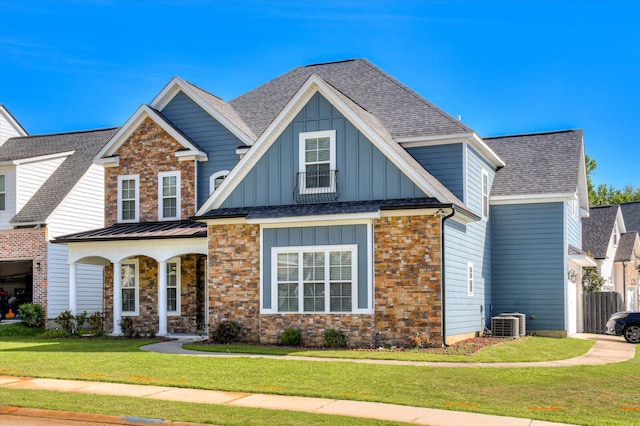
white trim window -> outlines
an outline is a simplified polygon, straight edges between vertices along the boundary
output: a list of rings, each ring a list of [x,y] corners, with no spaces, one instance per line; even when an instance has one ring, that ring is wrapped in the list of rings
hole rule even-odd
[[[139,175],[124,175],[122,176],[118,176],[118,186],[117,205],[118,222],[126,223],[129,222],[139,222]]]
[[[167,275],[166,279],[167,287],[167,314],[176,316],[181,314],[181,286],[180,284],[181,280],[181,266],[179,257],[167,261]]]
[[[474,292],[474,266],[472,262],[468,262],[467,283],[467,292],[469,296],[473,296]]]
[[[179,220],[181,217],[180,194],[181,181],[180,176],[180,171],[170,171],[168,172],[160,172],[158,175],[158,210],[159,220]]]
[[[122,307],[122,316],[135,316],[139,315],[139,263],[137,259],[126,261],[121,263]]]
[[[272,297],[276,304],[276,311],[280,313],[354,313],[357,309],[356,289],[357,285],[357,245],[344,245],[338,246],[272,248]]]
[[[336,130],[329,130],[327,131],[305,132],[299,133],[299,185],[301,194],[331,193],[336,191],[335,171],[336,169]]]
[[[6,175],[2,174],[0,174],[0,210],[5,210],[6,208]]]
[[[211,175],[209,179],[209,183],[210,193],[213,193],[219,187],[230,172],[229,170],[221,170]]]
[[[617,223],[614,223],[613,234],[613,247],[617,247],[618,246],[619,236],[619,229]]]
[[[489,179],[488,172],[483,169],[482,172],[482,177],[481,181],[482,189],[482,218],[487,220],[489,212]]]

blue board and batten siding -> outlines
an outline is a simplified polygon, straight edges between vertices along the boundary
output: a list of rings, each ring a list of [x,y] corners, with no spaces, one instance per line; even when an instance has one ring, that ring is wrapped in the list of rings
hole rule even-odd
[[[318,226],[280,228],[269,228],[263,229],[262,250],[262,304],[264,309],[273,309],[273,304],[271,299],[272,291],[272,248],[279,247],[319,246],[357,244],[357,262],[358,268],[357,273],[358,281],[357,285],[358,293],[357,309],[370,309],[371,296],[368,292],[368,283],[367,258],[368,236],[367,225],[354,225]]]
[[[464,144],[460,143],[442,145],[414,147],[407,148],[407,150],[426,170],[436,178],[461,200],[464,200],[464,188],[463,163],[464,157],[463,152]]]
[[[446,334],[450,336],[471,333],[483,330],[489,317],[489,307],[491,303],[492,281],[491,230],[489,221],[484,220],[463,224],[450,219],[445,224],[444,239],[445,261],[445,290]],[[474,150],[464,143],[466,151],[466,167],[459,170],[467,170],[467,204],[469,209],[478,215],[482,215],[482,171],[486,170],[491,188],[496,169],[488,163]],[[473,262],[474,275],[472,296],[468,291],[468,262]]]
[[[197,179],[197,205],[198,209],[210,195],[209,177],[215,173],[224,170],[231,170],[240,159],[235,150],[244,144],[225,127],[181,91],[165,106],[161,112],[176,127],[208,154],[208,161],[198,162]]]
[[[493,261],[493,316],[505,312],[520,312],[527,314],[527,329],[538,330],[565,330],[565,269],[566,249],[564,220],[565,206],[563,202],[497,205],[491,206]]]
[[[289,125],[285,129],[224,202],[221,207],[240,207],[290,205],[295,204],[294,197],[295,183],[299,169],[299,133],[327,130],[336,130],[336,162],[339,197],[336,201],[352,201],[394,199],[425,197],[426,195],[336,109],[320,94],[316,93]]]

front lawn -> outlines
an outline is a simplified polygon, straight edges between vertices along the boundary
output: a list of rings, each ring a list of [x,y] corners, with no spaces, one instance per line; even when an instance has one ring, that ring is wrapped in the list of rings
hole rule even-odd
[[[553,368],[447,368],[324,362],[311,362],[266,358],[190,357],[143,352],[137,349],[144,341],[120,339],[88,340],[77,339],[47,340],[0,337],[1,373],[7,375],[58,378],[128,383],[137,383],[231,391],[266,393],[372,401],[493,414],[586,425],[627,425],[640,423],[640,397],[637,380],[640,375],[640,355],[627,362],[607,365]],[[1,389],[0,400],[4,400],[12,391]],[[573,339],[563,339],[558,342],[568,342]]]

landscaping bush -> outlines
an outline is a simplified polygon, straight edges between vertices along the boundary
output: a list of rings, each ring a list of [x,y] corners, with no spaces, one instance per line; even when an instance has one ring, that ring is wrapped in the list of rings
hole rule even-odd
[[[240,332],[242,328],[240,323],[236,321],[225,320],[220,322],[215,329],[213,333],[212,338],[215,343],[225,344],[229,344],[236,339]]]
[[[325,331],[324,335],[324,339],[327,346],[336,348],[339,347],[346,347],[346,340],[344,335],[340,330],[330,329]]]
[[[59,327],[66,332],[68,336],[74,335],[76,332],[76,324],[74,315],[72,314],[70,310],[65,310],[58,315],[55,320]]]
[[[21,304],[19,311],[20,317],[23,322],[30,327],[42,327],[43,323],[43,309],[41,305],[32,303]]]
[[[298,346],[301,344],[302,336],[301,330],[290,327],[287,327],[283,332],[281,336],[281,344],[285,346]]]
[[[76,328],[76,332],[79,333],[85,328],[85,324],[87,321],[89,315],[85,310],[81,313],[76,315],[75,318]]]
[[[125,317],[123,318],[122,318],[119,324],[121,328],[123,335],[130,338],[139,337],[139,333],[137,329],[134,327],[133,323],[133,319],[129,317]]]
[[[101,336],[105,334],[104,329],[104,320],[103,316],[101,312],[96,311],[88,317],[88,326],[90,332],[97,336]]]
[[[426,348],[430,347],[432,342],[431,341],[430,336],[428,332],[421,332],[423,333],[416,332],[410,339],[410,344],[415,348]]]

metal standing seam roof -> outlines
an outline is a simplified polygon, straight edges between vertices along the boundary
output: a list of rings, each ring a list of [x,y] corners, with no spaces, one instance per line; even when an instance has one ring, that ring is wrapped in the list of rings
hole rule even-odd
[[[612,206],[594,206],[590,207],[590,216],[587,218],[583,218],[582,227],[582,244],[583,250],[587,251],[594,259],[602,259],[606,258],[606,254],[613,230],[619,208],[616,204]]]
[[[580,172],[580,162],[584,161],[582,154],[583,130],[565,130],[561,131],[483,138],[483,139],[507,164],[497,172],[491,190],[491,196],[506,196],[532,194],[543,194],[574,193],[578,187]]]
[[[259,87],[248,92],[229,102],[242,119],[253,131],[255,135],[261,135],[309,77],[315,73],[362,108],[377,118],[393,138],[425,136],[473,132],[470,128],[452,117],[363,58],[343,61],[299,67]]]
[[[187,238],[207,237],[207,228],[206,224],[200,222],[188,221],[181,221],[153,222],[119,224],[115,224],[109,227],[66,235],[56,238],[54,242],[59,243],[97,241],[131,240],[152,239]]]
[[[23,207],[9,222],[15,225],[37,223],[45,223],[51,214],[64,199],[92,164],[94,157],[111,138],[117,132],[118,128],[105,129],[11,138],[0,147],[0,161],[6,161],[19,160],[73,151],[63,162]]]

